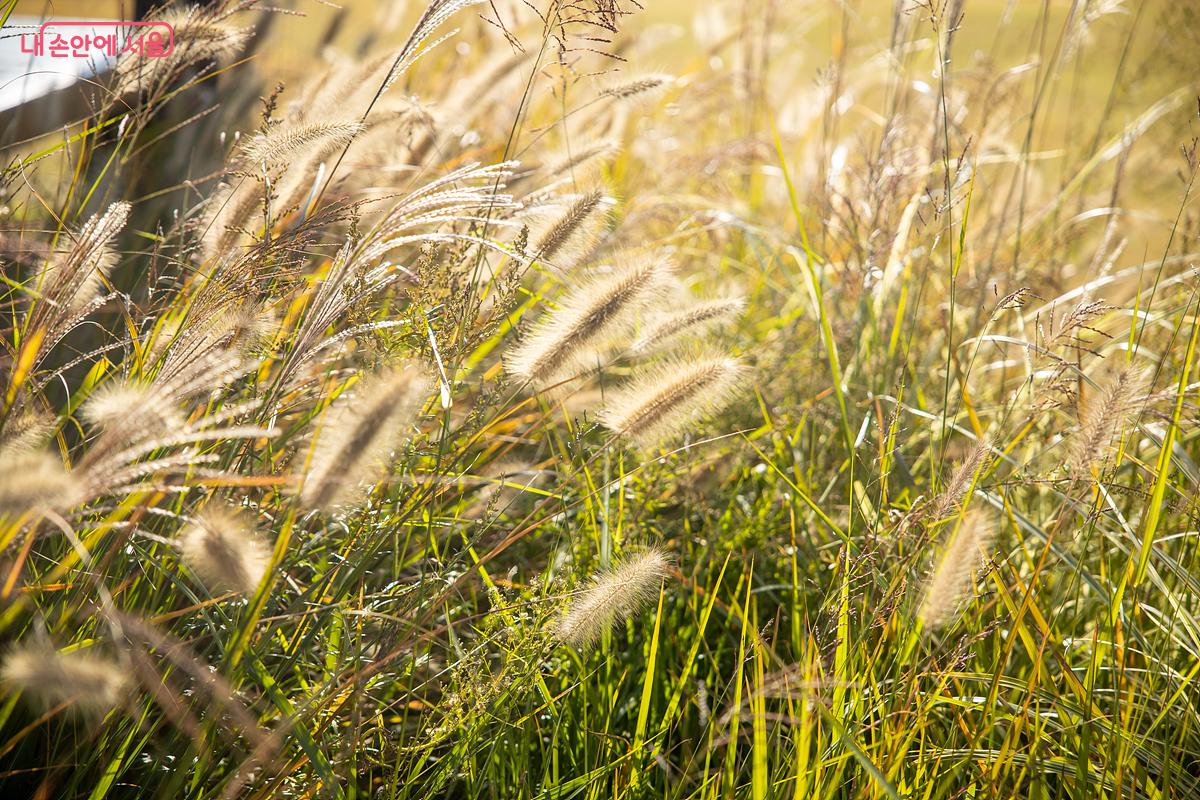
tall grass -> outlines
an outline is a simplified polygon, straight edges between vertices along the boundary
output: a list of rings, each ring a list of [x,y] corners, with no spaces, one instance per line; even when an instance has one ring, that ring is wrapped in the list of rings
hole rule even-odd
[[[182,44],[174,60],[124,63],[90,93],[94,114],[45,139],[7,144],[3,187],[4,385],[0,400],[0,784],[6,798],[418,797],[1192,797],[1200,793],[1197,374],[1200,320],[1195,269],[1193,90],[1156,23],[1183,13],[1084,1],[1068,7],[899,2],[884,16],[862,4],[748,3],[640,9],[634,2],[435,3],[349,11],[371,23],[345,53],[328,48],[300,80],[278,86],[270,76],[277,10],[246,3],[166,10]],[[828,35],[834,45],[823,67],[796,44]],[[1017,44],[988,14],[1031,34]],[[663,13],[690,30],[651,25]]]

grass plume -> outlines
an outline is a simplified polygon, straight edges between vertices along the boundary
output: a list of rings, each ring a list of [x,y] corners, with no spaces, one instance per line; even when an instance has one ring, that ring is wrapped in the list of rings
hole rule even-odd
[[[509,372],[538,386],[593,366],[588,360],[617,336],[629,329],[637,312],[651,301],[664,288],[672,267],[660,257],[619,264],[612,275],[591,281],[569,293],[554,310],[547,312],[532,331],[512,350],[505,361]]]
[[[381,374],[369,377],[340,397],[325,412],[307,469],[303,476],[300,500],[308,508],[330,511],[350,505],[362,498],[364,483],[375,483],[382,477],[390,452],[410,436],[418,414],[430,394],[430,382],[417,366],[409,364],[391,368]]]
[[[1104,383],[1090,400],[1082,403],[1079,415],[1079,428],[1070,445],[1067,467],[1070,474],[1079,479],[1090,478],[1106,459],[1111,443],[1123,426],[1136,419],[1144,404],[1150,376],[1147,371],[1127,365]]]
[[[636,614],[656,595],[669,570],[670,561],[662,552],[652,549],[629,558],[612,569],[594,577],[587,588],[575,598],[557,623],[556,633],[559,640],[578,649],[584,649],[592,645],[612,626]]]
[[[115,708],[131,686],[126,673],[116,664],[104,658],[80,651],[58,652],[44,645],[38,644],[13,648],[5,655],[0,670],[0,680],[10,688],[23,692],[44,708],[51,708],[67,702],[80,713],[99,716]]]
[[[245,513],[214,503],[209,503],[179,536],[178,543],[184,562],[211,590],[226,590],[251,595],[260,583],[269,563],[270,552]]]
[[[644,370],[615,391],[600,415],[601,422],[617,436],[645,449],[661,445],[686,433],[692,433],[695,425],[724,408],[745,387],[746,371],[740,360],[727,356],[707,355],[694,358],[678,358]]]
[[[995,524],[986,511],[970,510],[962,517],[943,546],[935,568],[925,585],[917,616],[924,630],[933,631],[951,622],[960,608],[962,599],[970,590],[975,571],[989,556],[989,547],[995,535]]]

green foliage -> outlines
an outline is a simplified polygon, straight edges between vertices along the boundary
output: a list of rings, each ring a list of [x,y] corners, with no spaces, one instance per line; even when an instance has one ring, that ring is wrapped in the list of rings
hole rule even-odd
[[[1147,15],[1104,3],[1003,12],[1032,35],[1019,43],[951,3],[910,3],[883,22],[849,3],[786,14],[773,3],[705,6],[684,42],[663,46],[631,3],[480,5],[441,1],[396,35],[380,23],[370,51],[336,58],[251,107],[241,42],[269,11],[223,5],[186,19],[208,44],[134,87],[127,67],[89,116],[53,140],[9,144],[4,182],[4,381],[0,411],[0,795],[61,798],[711,798],[1195,797],[1200,791],[1200,566],[1194,181],[1191,88],[1160,70]],[[707,355],[731,354],[747,372],[658,447],[604,428],[615,403],[664,402],[644,380]],[[515,377],[510,357],[542,319],[583,309],[567,329],[579,340],[555,386],[534,386]],[[670,259],[676,282],[634,299],[562,300],[623,264]],[[646,352],[629,346],[668,315],[737,296],[745,307]],[[613,612],[590,647],[564,644],[559,621],[571,607]],[[842,32],[821,75],[794,44],[825,25]],[[162,166],[188,142],[221,168],[180,175]],[[213,86],[229,107],[197,118],[183,103]],[[619,75],[666,59],[680,77]],[[440,26],[452,17],[464,29],[442,44]]]

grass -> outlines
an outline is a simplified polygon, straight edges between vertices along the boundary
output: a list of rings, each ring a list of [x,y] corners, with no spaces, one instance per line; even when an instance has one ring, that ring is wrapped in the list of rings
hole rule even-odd
[[[549,3],[460,8],[447,19],[385,7],[352,10],[337,32],[308,19],[307,36],[341,43],[345,54],[273,67],[274,11],[220,6],[177,22],[183,57],[93,92],[95,114],[48,138],[6,144],[2,230],[5,383],[0,398],[0,794],[41,798],[492,797],[537,798],[1191,798],[1200,793],[1197,349],[1195,82],[1180,48],[1200,14],[1190,3],[1114,10],[1111,4],[934,4],[906,3],[893,15],[841,3],[620,7]],[[696,318],[678,337],[644,336]]]

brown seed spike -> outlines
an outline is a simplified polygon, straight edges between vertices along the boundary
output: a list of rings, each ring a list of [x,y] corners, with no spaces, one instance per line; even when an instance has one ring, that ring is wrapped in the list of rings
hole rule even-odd
[[[666,261],[657,259],[618,269],[614,275],[583,285],[567,295],[557,309],[544,315],[535,330],[521,341],[507,359],[507,371],[540,387],[587,368],[587,360],[616,336],[628,329],[637,311],[643,307],[662,289],[672,270]]]
[[[650,550],[626,561],[615,568],[594,578],[590,586],[574,601],[558,623],[556,632],[560,641],[584,650],[616,623],[638,612],[653,598],[668,573],[671,561],[659,550]]]
[[[724,408],[741,389],[747,371],[737,359],[726,356],[701,356],[690,359],[679,359],[644,372],[618,391],[600,415],[601,422],[615,434],[628,439],[639,447],[649,449],[681,434],[703,418]]]
[[[950,622],[958,611],[961,599],[970,588],[973,574],[986,556],[986,551],[995,535],[995,525],[986,512],[973,510],[966,513],[946,544],[936,567],[926,584],[918,616],[924,630],[932,631]]]

